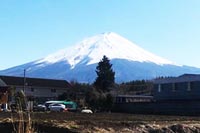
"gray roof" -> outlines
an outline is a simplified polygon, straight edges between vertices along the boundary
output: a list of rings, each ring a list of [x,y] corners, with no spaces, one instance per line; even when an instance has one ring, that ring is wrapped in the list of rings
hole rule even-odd
[[[27,86],[33,86],[48,87],[69,88],[72,86],[65,80],[61,80],[49,79],[33,78],[26,77],[25,80]],[[0,78],[6,85],[11,86],[24,86],[24,77],[7,76],[6,76],[0,76]]]
[[[178,77],[174,77],[164,78],[156,79],[154,80],[154,84],[159,84],[170,83],[185,82],[189,82],[200,81],[200,74],[186,74],[182,75]]]
[[[2,87],[7,86],[4,81],[3,82],[0,78],[0,87]]]

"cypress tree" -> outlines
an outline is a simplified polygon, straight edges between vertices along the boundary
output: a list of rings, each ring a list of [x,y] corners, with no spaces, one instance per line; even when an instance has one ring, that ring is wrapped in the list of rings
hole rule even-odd
[[[94,84],[96,87],[96,88],[101,90],[105,92],[106,91],[108,91],[110,86],[114,84],[115,80],[115,73],[112,68],[112,64],[110,64],[110,60],[104,55],[102,59],[98,64],[96,68],[96,71],[97,77],[94,83]]]

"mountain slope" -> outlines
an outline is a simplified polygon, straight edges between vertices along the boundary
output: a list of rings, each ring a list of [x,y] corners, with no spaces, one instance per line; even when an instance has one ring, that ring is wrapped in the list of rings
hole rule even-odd
[[[150,62],[155,63],[160,65],[165,64],[173,64],[172,62],[157,56],[151,53],[146,51],[135,44],[120,36],[114,33],[110,32],[106,33],[105,33],[95,36],[86,39],[72,47],[59,51],[58,52],[48,56],[37,62],[35,63],[44,63],[42,62],[50,63],[54,63],[60,61],[66,61],[73,67],[77,64],[81,62],[87,62],[87,64],[91,64],[98,63],[105,54],[110,59],[125,59],[133,61],[146,62]]]
[[[113,68],[116,73],[116,82],[124,82],[133,80],[138,79],[149,79],[154,78],[160,76],[177,76],[186,73],[200,73],[200,69],[192,67],[183,66],[177,65],[172,62],[155,55],[141,48],[135,44],[124,38],[120,36],[115,33],[109,32],[110,33],[105,33],[85,39],[74,46],[61,50],[42,59],[22,65],[5,70],[0,72],[0,74],[8,75],[23,76],[23,70],[26,69],[26,75],[29,76],[34,77],[53,78],[60,79],[75,80],[81,82],[88,82],[90,83],[94,81],[96,77],[95,69],[98,62],[102,59],[103,55],[106,55],[111,61]]]

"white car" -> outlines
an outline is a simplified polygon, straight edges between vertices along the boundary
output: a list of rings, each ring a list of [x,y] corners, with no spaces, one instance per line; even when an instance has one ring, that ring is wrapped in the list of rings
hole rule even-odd
[[[93,113],[93,111],[89,109],[85,109],[81,110],[81,113]]]
[[[50,104],[48,108],[49,108],[50,111],[54,111],[59,112],[67,111],[67,110],[64,104]]]

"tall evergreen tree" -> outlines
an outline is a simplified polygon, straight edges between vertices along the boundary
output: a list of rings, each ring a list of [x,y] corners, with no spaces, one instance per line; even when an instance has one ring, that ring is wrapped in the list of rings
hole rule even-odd
[[[94,83],[94,84],[97,88],[102,90],[103,91],[108,91],[110,86],[115,82],[115,73],[112,69],[112,64],[110,64],[110,60],[104,55],[102,59],[98,64],[96,68],[96,71],[97,77]]]

